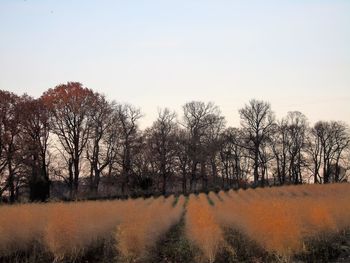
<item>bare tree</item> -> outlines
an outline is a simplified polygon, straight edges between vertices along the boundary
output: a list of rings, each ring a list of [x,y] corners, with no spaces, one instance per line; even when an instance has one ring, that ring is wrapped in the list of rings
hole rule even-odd
[[[313,182],[316,184],[318,183],[322,183],[322,179],[320,173],[320,168],[322,164],[322,154],[323,150],[320,136],[318,135],[318,131],[315,126],[310,129],[309,129],[306,141],[307,141],[307,145],[306,150],[308,157],[308,163],[306,167],[309,169],[313,178]]]
[[[67,158],[68,170],[68,177],[67,181],[69,185],[71,197],[76,196],[78,190],[80,171],[80,165],[83,154],[90,136],[91,126],[92,124],[90,110],[96,102],[96,94],[91,90],[83,87],[81,83],[75,82],[67,82],[69,83],[59,85],[53,89],[49,90],[43,94],[42,99],[44,102],[50,113],[52,127],[52,131],[57,137],[63,150],[63,156]],[[68,157],[65,156],[67,153]]]
[[[128,104],[120,104],[115,107],[115,112],[118,123],[118,131],[120,135],[121,145],[122,149],[120,155],[121,164],[122,172],[121,170],[122,178],[121,188],[122,190],[122,194],[125,195],[127,188],[129,184],[129,180],[133,173],[132,169],[133,167],[133,152],[136,148],[138,141],[139,137],[138,130],[138,121],[142,116],[140,109]]]
[[[259,176],[260,161],[260,157],[262,154],[262,150],[261,148],[268,138],[273,126],[274,120],[274,115],[271,109],[270,104],[266,102],[253,99],[243,108],[239,110],[240,115],[241,119],[241,123],[246,133],[246,137],[247,147],[252,151],[253,155],[252,157],[254,162],[254,184],[258,184],[259,178],[261,177],[263,186],[265,178],[263,173]]]
[[[167,185],[167,181],[169,181],[170,177],[174,172],[174,167],[176,162],[175,157],[175,142],[177,129],[176,116],[175,112],[172,112],[166,108],[158,112],[158,116],[157,120],[153,123],[152,127],[146,132],[148,139],[147,138],[148,144],[150,148],[150,152],[154,161],[156,168],[156,173],[158,173],[162,179],[163,182],[162,187],[162,193],[166,195]]]
[[[106,100],[104,96],[100,94],[95,94],[96,98],[90,110],[91,118],[91,126],[90,137],[86,149],[86,155],[90,165],[90,190],[92,195],[96,196],[98,192],[98,189],[102,172],[116,157],[117,130],[115,124],[117,121],[116,117],[113,113],[113,105]]]
[[[307,120],[305,116],[299,112],[295,111],[293,112],[288,112],[287,118],[288,132],[289,142],[288,149],[290,161],[289,168],[289,181],[295,184],[302,183],[303,179],[302,178],[302,167],[305,162],[303,153],[305,148],[306,142],[306,134],[308,127]]]
[[[286,119],[282,119],[281,121],[273,125],[273,131],[271,137],[271,145],[273,154],[274,154],[276,166],[275,170],[276,170],[278,184],[282,185],[286,182],[288,163],[288,153],[289,143],[288,128],[288,124]]]
[[[349,128],[345,123],[341,122],[337,122],[335,123],[334,124],[334,139],[335,145],[333,159],[334,165],[334,169],[332,181],[336,182],[340,182],[344,179],[346,170],[343,176],[341,176],[342,164],[345,166],[348,161],[347,159],[346,152],[350,150],[350,135]]]
[[[8,115],[8,111],[10,107],[8,104],[12,95],[8,92],[1,90],[0,91],[0,197],[2,196],[3,192],[7,190],[8,186],[5,176],[6,176],[4,172],[6,168],[7,164],[6,151],[5,153],[6,135],[6,127]]]
[[[22,160],[30,169],[28,179],[30,194],[30,198],[33,202],[38,200],[43,201],[47,199],[50,195],[50,182],[48,168],[48,142],[50,129],[49,116],[48,112],[41,99],[36,99],[26,96],[22,100],[19,106],[21,109],[20,118],[22,130],[21,140],[23,149],[22,152]]]
[[[219,174],[218,169],[219,162],[220,145],[221,135],[224,130],[225,126],[225,120],[219,111],[216,116],[212,115],[213,121],[212,125],[209,125],[203,141],[205,146],[204,149],[204,153],[207,157],[208,166],[211,168],[206,174],[211,174],[213,183],[215,186],[218,185]],[[206,191],[208,188],[208,178],[204,177],[205,181],[204,188]]]
[[[184,129],[178,129],[177,134],[176,132],[175,147],[175,153],[178,166],[178,173],[179,173],[181,177],[182,187],[182,192],[183,194],[187,194],[188,190],[188,176],[190,173],[191,160],[188,154],[190,152],[189,147],[189,140],[187,131]]]
[[[209,158],[207,150],[208,143],[205,141],[209,139],[211,131],[219,133],[224,126],[224,119],[221,115],[219,108],[212,103],[207,103],[196,101],[191,102],[187,103],[183,106],[184,114],[184,120],[182,124],[185,128],[187,130],[189,147],[188,148],[188,154],[191,161],[190,182],[190,187],[191,191],[195,191],[198,178],[198,169],[200,164],[200,178],[202,178],[202,186],[205,191],[208,186],[208,175],[206,169],[207,160]]]
[[[313,162],[312,163],[311,170],[313,174],[315,183],[321,182],[326,183],[333,181],[338,182],[342,179],[340,175],[341,167],[341,163],[346,163],[347,159],[345,156],[346,152],[349,148],[350,142],[350,138],[349,129],[345,123],[333,121],[330,122],[318,121],[310,131],[308,138],[311,142],[308,146],[308,152]],[[322,175],[320,172],[322,167]]]
[[[269,103],[253,99],[239,111],[242,128],[225,128],[225,120],[217,106],[212,103],[193,101],[183,105],[183,118],[180,123],[176,121],[176,114],[166,108],[159,111],[158,117],[151,126],[143,131],[139,129],[138,123],[142,115],[140,109],[128,104],[111,103],[102,95],[84,87],[78,82],[68,82],[47,91],[37,100],[26,95],[18,96],[10,92],[0,90],[0,197],[8,195],[11,202],[18,200],[25,193],[29,193],[30,200],[45,200],[50,195],[50,182],[63,196],[67,191],[66,183],[70,192],[71,198],[77,196],[82,170],[87,172],[84,178],[89,183],[91,195],[96,196],[101,193],[101,185],[108,195],[122,194],[126,196],[136,196],[161,192],[165,194],[181,188],[183,193],[244,186],[248,184],[248,178],[253,175],[255,185],[270,183],[272,170],[274,178],[273,184],[304,183],[307,175],[316,183],[342,182],[346,180],[350,166],[350,135],[349,128],[345,123],[337,121],[319,121],[310,129],[306,118],[300,111],[289,112],[285,118],[276,123]]]
[[[20,138],[20,127],[19,123],[20,119],[19,115],[20,111],[18,105],[20,98],[16,95],[12,93],[5,91],[0,90],[0,136],[0,155],[1,153],[0,166],[1,178],[4,184],[0,189],[0,195],[7,190],[9,191],[10,202],[14,202],[16,199],[16,185],[18,181],[18,174],[17,167],[18,169],[17,155],[20,148],[19,142]]]
[[[222,170],[221,174],[222,180],[222,188],[232,187],[234,182],[237,188],[241,185],[246,178],[245,177],[244,167],[246,166],[246,161],[245,159],[247,154],[245,149],[242,145],[243,134],[241,130],[237,128],[227,128],[221,135],[220,154],[220,158]]]

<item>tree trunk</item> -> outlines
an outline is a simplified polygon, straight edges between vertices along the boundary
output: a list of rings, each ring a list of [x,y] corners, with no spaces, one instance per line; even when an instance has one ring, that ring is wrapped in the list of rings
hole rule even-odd
[[[194,188],[197,178],[196,179],[197,163],[195,162],[193,162],[191,171],[190,186],[190,190],[192,193],[195,189]]]
[[[203,191],[208,191],[208,177],[206,171],[206,163],[204,162],[202,162],[200,167],[201,169],[202,186]]]
[[[8,183],[10,195],[10,203],[14,203],[16,199],[15,191],[14,180],[14,176],[12,164],[12,161],[13,160],[9,159],[8,164],[8,173],[9,171]]]
[[[72,159],[69,159],[68,169],[69,171],[69,177],[68,181],[69,183],[70,199],[73,199],[73,186],[74,182],[73,177],[73,163]]]
[[[187,182],[186,169],[184,166],[182,169],[182,191],[184,195],[187,194]]]
[[[167,177],[165,171],[163,174],[163,186],[162,191],[163,195],[166,195],[166,186],[167,188],[166,181]]]
[[[254,185],[257,185],[258,184],[259,176],[258,172],[259,162],[259,149],[256,145],[255,147],[254,156]]]

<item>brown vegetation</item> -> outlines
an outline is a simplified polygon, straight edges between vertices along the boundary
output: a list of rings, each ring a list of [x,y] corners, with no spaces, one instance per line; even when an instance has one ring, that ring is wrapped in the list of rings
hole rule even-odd
[[[308,260],[307,255],[312,254],[313,260],[322,257],[326,260],[330,259],[326,247],[343,235],[350,227],[350,184],[335,184],[333,185],[311,185],[253,189],[194,195],[190,195],[187,202],[184,196],[176,197],[105,201],[92,201],[68,203],[26,204],[0,207],[0,260],[5,261],[15,255],[28,254],[40,251],[48,257],[46,261],[78,261],[93,254],[106,243],[110,244],[110,249],[115,252],[108,255],[108,261],[147,262],[156,258],[149,253],[155,253],[156,246],[163,245],[156,242],[166,236],[172,227],[181,222],[184,231],[174,228],[182,237],[170,236],[178,246],[183,246],[187,254],[178,257],[201,262],[211,262],[229,259],[246,260],[249,256],[253,261],[254,255],[264,261],[270,261],[268,255],[274,255],[290,261],[297,255]],[[179,249],[179,252],[170,252],[173,258],[182,250],[173,246],[172,249]],[[338,253],[332,252],[333,258]],[[162,248],[163,254],[168,251]],[[186,238],[192,245],[186,243]]]
[[[224,226],[238,229],[252,239],[257,241],[260,245],[269,251],[288,256],[302,251],[304,240],[314,237],[321,233],[328,233],[341,231],[350,227],[350,197],[349,192],[350,188],[348,184],[341,184],[327,187],[319,185],[291,186],[280,188],[260,189],[234,192],[230,190],[228,194],[222,192],[218,195],[225,201],[215,203],[215,215],[218,221]]]
[[[203,252],[204,258],[210,262],[212,262],[215,260],[215,256],[219,248],[223,241],[223,233],[214,216],[214,208],[209,205],[207,198],[203,193],[198,196],[191,194],[187,206],[187,211],[185,219],[185,226],[187,238],[191,241]]]
[[[127,209],[128,210],[124,215],[122,222],[117,226],[116,237],[116,246],[123,259],[128,261],[133,260],[131,261],[139,260],[147,256],[146,253],[157,241],[164,234],[175,224],[179,222],[183,213],[184,201],[184,196],[180,197],[175,207],[173,207],[174,201],[175,201],[173,196],[165,199],[162,197],[156,199],[147,204],[135,204]]]

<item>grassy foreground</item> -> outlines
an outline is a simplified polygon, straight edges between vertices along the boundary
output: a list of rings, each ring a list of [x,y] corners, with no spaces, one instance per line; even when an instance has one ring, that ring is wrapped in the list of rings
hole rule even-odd
[[[336,185],[292,186],[286,187],[214,193],[175,197],[125,200],[66,203],[32,204],[8,206],[0,206],[0,262],[189,262],[350,262],[350,188],[348,184]]]

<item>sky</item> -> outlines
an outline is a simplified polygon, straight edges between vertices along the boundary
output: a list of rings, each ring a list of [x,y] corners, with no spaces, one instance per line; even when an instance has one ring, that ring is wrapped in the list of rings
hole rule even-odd
[[[141,126],[148,126],[155,120],[159,108],[168,107],[178,112],[180,118],[183,104],[192,100],[211,101],[219,106],[229,125],[238,126],[240,122],[238,111],[252,98],[268,101],[279,118],[294,110],[302,111],[308,118],[311,124],[319,120],[340,120],[350,123],[350,1],[296,0],[257,1],[245,0],[240,1],[226,0],[149,0],[145,1],[129,0],[94,0],[0,0],[0,89],[12,91],[18,94],[26,93],[38,98],[45,90],[68,81],[79,81],[85,86],[105,94],[107,99],[130,103],[141,108],[144,115]]]

